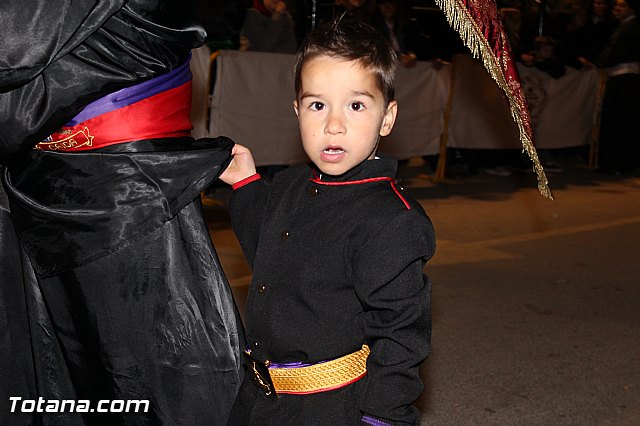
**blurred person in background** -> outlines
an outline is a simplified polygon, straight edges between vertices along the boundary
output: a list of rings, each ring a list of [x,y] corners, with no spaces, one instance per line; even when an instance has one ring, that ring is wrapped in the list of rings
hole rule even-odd
[[[296,52],[298,43],[296,36],[294,22],[291,15],[287,9],[287,4],[281,0],[254,0],[251,8],[247,11],[240,35],[240,51],[250,51],[280,53],[287,53],[292,54]]]
[[[640,152],[640,25],[636,15],[640,6],[637,0],[616,0],[613,12],[614,17],[619,21],[619,25],[610,38],[606,47],[596,60],[598,66],[606,68],[608,79],[602,104],[601,127],[599,149],[599,164],[603,171],[619,175],[626,175],[639,165]]]
[[[366,21],[370,21],[371,17],[375,10],[376,5],[375,0],[336,0],[337,11],[347,11],[357,18]]]
[[[418,60],[427,61],[435,58],[430,39],[427,35],[423,34],[418,27],[412,24],[407,15],[408,10],[403,0],[377,0],[377,7],[372,19],[372,25],[386,37],[390,42],[397,54],[401,64],[406,67],[413,67]],[[440,61],[436,61],[438,67],[443,63]]]
[[[568,19],[563,37],[559,42],[558,49],[558,58],[566,65],[579,69],[584,67],[588,69],[593,68],[596,57],[605,47],[610,37],[617,25],[611,14],[611,5],[608,0],[594,0],[587,9],[581,5],[573,5]]]
[[[212,50],[221,49],[238,49],[239,45],[239,35],[247,9],[251,5],[251,0],[197,0],[197,17],[207,33],[206,43]]]
[[[525,53],[521,55],[521,60],[524,65],[534,67],[556,79],[560,78],[565,75],[566,70],[562,62],[558,59],[557,50],[557,44],[555,40],[548,36],[539,36],[534,39],[534,48],[531,52]]]
[[[375,0],[335,0],[335,3],[322,8],[319,15],[319,20],[318,24],[331,20],[334,17],[346,12],[350,14],[355,18],[370,23],[373,15],[376,9],[376,5]]]
[[[610,0],[593,0],[589,9],[588,20],[583,33],[584,37],[583,50],[579,52],[581,61],[585,60],[592,64],[600,53],[604,50],[612,34],[618,26],[617,20],[613,18],[612,11],[612,5]]]

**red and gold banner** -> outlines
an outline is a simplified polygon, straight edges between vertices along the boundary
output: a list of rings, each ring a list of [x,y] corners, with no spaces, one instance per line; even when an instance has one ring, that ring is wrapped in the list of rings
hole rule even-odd
[[[534,146],[533,131],[531,120],[518,73],[508,39],[499,17],[495,0],[435,0],[436,4],[442,9],[451,27],[459,33],[464,43],[476,58],[480,58],[488,72],[504,92],[509,101],[511,114],[519,129],[521,144],[533,162],[533,168],[537,175],[539,192],[544,196],[553,199],[544,170],[539,160]]]

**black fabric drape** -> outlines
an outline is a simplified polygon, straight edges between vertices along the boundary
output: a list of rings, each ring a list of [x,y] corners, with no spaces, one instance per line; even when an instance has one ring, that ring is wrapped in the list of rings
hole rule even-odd
[[[4,186],[14,222],[10,222],[5,199],[1,217],[3,262],[0,268],[3,341],[11,355],[0,364],[3,388],[1,423],[18,424],[29,415],[10,412],[9,395],[36,400],[70,399],[91,401],[94,408],[99,400],[150,400],[150,412],[134,414],[96,414],[54,413],[34,414],[38,424],[159,424],[212,425],[224,424],[241,380],[240,351],[244,344],[242,329],[229,287],[202,218],[199,194],[227,165],[233,143],[226,138],[194,140],[141,141],[84,153],[33,152],[26,161],[13,163],[4,173]]]
[[[174,139],[134,142],[83,153],[65,153],[34,150],[9,166],[5,176],[16,228],[37,273],[41,276],[55,275],[89,262],[128,245],[172,218],[198,195],[226,167],[233,142],[223,137],[216,140],[204,139],[198,141]],[[129,151],[121,152],[126,147]]]
[[[28,425],[223,425],[242,378],[240,351],[244,346],[243,331],[230,290],[203,219],[199,195],[228,164],[232,142],[224,138],[194,141],[190,138],[131,142],[98,150],[69,153],[33,151],[34,145],[67,123],[89,103],[109,93],[167,73],[188,60],[190,50],[204,43],[205,31],[194,23],[191,0],[3,0],[0,4],[0,173],[0,345],[0,424]],[[32,400],[89,400],[95,410],[98,400],[150,400],[148,413],[11,412],[11,396]]]

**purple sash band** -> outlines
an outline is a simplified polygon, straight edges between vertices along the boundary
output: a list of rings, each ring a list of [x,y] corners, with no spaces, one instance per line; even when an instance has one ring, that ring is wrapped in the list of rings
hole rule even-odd
[[[192,75],[189,66],[190,58],[182,65],[167,73],[133,86],[122,89],[105,96],[89,104],[77,115],[65,126],[75,126],[85,121],[120,108],[122,108],[162,92],[178,87],[192,79]]]
[[[373,426],[392,426],[391,424],[366,415],[363,415],[361,419],[362,423]]]
[[[291,362],[289,363],[271,363],[269,364],[269,368],[298,368],[305,367],[313,365],[317,365],[315,364],[307,364],[300,362]]]

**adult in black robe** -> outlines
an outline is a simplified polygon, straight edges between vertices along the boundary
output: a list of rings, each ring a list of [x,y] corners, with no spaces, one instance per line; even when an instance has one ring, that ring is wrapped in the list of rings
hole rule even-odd
[[[621,23],[611,36],[606,47],[598,57],[597,64],[607,69],[608,78],[602,104],[599,150],[599,164],[602,170],[609,173],[624,175],[632,173],[635,167],[640,166],[640,145],[638,141],[640,130],[638,119],[640,115],[640,23],[637,14],[640,9],[640,4],[637,0],[617,1],[614,10],[614,15]]]
[[[224,425],[242,377],[240,352],[245,339],[233,299],[201,214],[199,194],[228,164],[232,142],[225,138],[196,140],[186,137],[131,141],[94,150],[71,153],[33,150],[34,146],[67,123],[89,103],[105,95],[167,73],[187,61],[191,49],[203,43],[206,33],[190,19],[191,3],[177,0],[41,0],[35,1],[3,0],[0,13],[3,28],[0,48],[0,232],[0,424],[42,424],[46,425],[119,424]],[[148,412],[88,413],[55,410],[54,400],[87,400],[94,411],[99,400],[149,400]]]

